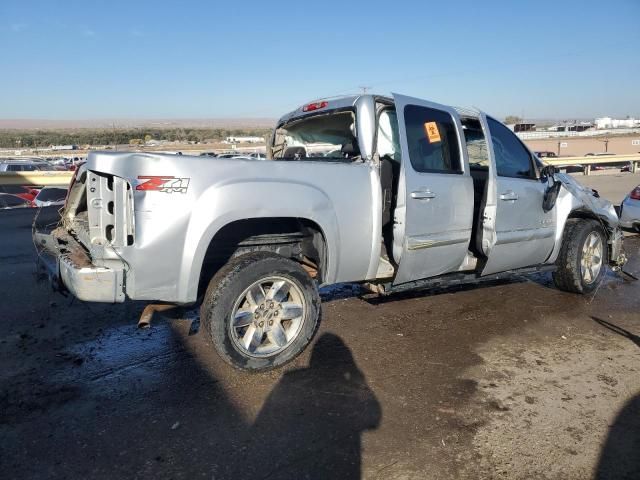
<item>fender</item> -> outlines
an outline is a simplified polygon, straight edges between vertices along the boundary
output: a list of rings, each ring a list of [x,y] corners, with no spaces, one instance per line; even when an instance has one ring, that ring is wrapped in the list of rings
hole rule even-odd
[[[308,219],[319,225],[325,237],[327,249],[327,274],[324,283],[334,283],[340,276],[339,270],[340,260],[340,234],[338,221],[334,206],[328,195],[316,186],[303,182],[288,180],[266,180],[262,178],[250,178],[214,185],[205,190],[193,206],[187,229],[180,270],[178,297],[186,303],[195,301],[202,265],[207,248],[217,232],[226,225],[237,220],[252,218],[287,217]]]
[[[606,200],[594,196],[593,190],[580,184],[567,174],[556,174],[556,178],[563,183],[556,202],[556,225],[555,242],[554,247],[546,263],[555,263],[562,244],[564,229],[568,218],[577,212],[586,213],[594,218],[600,219],[610,230],[610,232],[605,232],[608,237],[618,230],[618,218],[612,204]]]

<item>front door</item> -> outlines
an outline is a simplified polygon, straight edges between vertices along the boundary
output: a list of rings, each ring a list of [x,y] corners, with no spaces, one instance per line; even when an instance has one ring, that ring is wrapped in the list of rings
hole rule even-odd
[[[544,263],[554,247],[556,207],[547,213],[543,209],[543,200],[547,183],[540,180],[533,156],[515,134],[502,124],[490,117],[486,117],[490,135],[487,141],[491,143],[494,168],[492,174],[496,184],[495,243],[490,249],[487,261],[482,271],[483,275]]]
[[[431,277],[458,270],[467,255],[471,235],[474,197],[473,184],[469,171],[466,147],[459,116],[452,108],[409,97],[394,95],[399,128],[401,152],[401,171],[394,220],[394,244],[401,242],[401,256],[394,284],[406,283],[413,280]]]

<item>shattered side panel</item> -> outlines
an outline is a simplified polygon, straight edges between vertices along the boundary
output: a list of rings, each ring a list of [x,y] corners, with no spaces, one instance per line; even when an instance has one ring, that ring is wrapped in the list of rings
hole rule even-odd
[[[607,223],[610,228],[614,229],[618,227],[619,223],[618,217],[612,204],[608,200],[594,196],[592,189],[584,186],[567,174],[555,174],[556,178],[563,183],[564,187],[571,192],[574,197],[578,200],[580,204],[600,217]]]
[[[614,261],[621,253],[621,238],[618,234],[619,230],[619,221],[613,205],[607,200],[594,196],[593,190],[582,185],[569,175],[557,173],[554,177],[563,184],[556,203],[557,215],[557,225],[554,249],[546,263],[552,263],[556,261],[562,242],[562,238],[566,222],[572,212],[581,211],[593,214],[602,221],[606,228],[610,246],[610,256]]]

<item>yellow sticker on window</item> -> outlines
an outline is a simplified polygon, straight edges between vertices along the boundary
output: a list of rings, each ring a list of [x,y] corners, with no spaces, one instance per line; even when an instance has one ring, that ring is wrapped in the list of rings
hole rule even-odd
[[[436,143],[441,141],[440,133],[436,122],[425,122],[424,125],[425,132],[427,136],[429,143]]]

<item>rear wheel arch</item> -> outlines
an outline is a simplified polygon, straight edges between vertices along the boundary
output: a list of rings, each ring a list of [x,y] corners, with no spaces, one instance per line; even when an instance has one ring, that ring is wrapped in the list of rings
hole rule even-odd
[[[321,283],[326,280],[329,261],[328,243],[324,229],[315,221],[299,217],[256,217],[236,220],[225,224],[213,235],[197,268],[199,276],[198,289],[199,295],[203,292],[212,276],[229,261],[233,258],[251,252],[272,252],[300,263]]]

